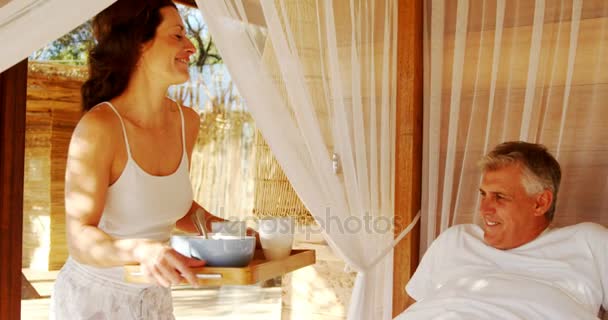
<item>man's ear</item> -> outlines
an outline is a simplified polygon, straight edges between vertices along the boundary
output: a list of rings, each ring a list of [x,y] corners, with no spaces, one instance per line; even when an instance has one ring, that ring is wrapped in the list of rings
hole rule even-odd
[[[549,209],[550,208],[553,201],[553,194],[550,190],[546,189],[544,191],[540,193],[536,196],[535,207],[535,216],[541,216],[545,214]]]

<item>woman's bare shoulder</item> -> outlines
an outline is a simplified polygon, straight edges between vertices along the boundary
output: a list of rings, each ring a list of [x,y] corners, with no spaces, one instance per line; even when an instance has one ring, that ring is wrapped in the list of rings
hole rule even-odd
[[[122,134],[122,131],[120,121],[115,113],[107,106],[98,106],[85,113],[79,121],[74,131],[72,138],[88,143],[99,143],[107,146],[112,144],[112,141],[116,141],[117,134]]]

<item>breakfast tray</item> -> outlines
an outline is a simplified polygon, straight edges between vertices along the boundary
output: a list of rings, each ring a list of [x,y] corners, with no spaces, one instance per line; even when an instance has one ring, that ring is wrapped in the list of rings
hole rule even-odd
[[[307,266],[312,265],[316,262],[315,254],[315,250],[292,250],[291,255],[286,258],[278,260],[265,260],[264,255],[262,250],[256,250],[253,258],[248,266],[239,268],[231,267],[207,267],[193,268],[198,279],[198,284],[202,286],[243,285],[250,285],[280,276]],[[146,277],[141,274],[139,265],[130,265],[125,267],[125,278],[127,282],[136,283],[148,283]]]

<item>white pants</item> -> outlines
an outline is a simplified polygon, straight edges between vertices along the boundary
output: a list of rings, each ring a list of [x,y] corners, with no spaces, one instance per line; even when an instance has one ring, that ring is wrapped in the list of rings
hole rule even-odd
[[[54,286],[49,310],[51,320],[113,320],[117,319],[124,320],[174,320],[171,293],[170,289],[156,286],[140,288],[102,278],[84,269],[75,261],[69,259],[59,273]]]

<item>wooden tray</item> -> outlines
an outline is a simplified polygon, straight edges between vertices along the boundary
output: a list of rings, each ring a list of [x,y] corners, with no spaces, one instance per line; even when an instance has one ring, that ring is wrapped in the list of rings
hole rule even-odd
[[[290,256],[284,259],[278,260],[265,260],[262,250],[256,250],[254,257],[248,266],[240,268],[222,267],[210,267],[192,268],[196,273],[199,285],[204,286],[239,285],[250,285],[286,274],[295,270],[314,264],[316,261],[314,250],[293,250]],[[125,266],[125,278],[127,282],[138,283],[148,283],[147,279],[141,274],[139,265]]]

